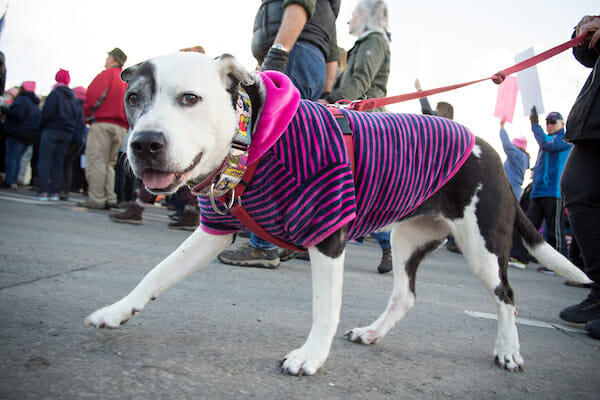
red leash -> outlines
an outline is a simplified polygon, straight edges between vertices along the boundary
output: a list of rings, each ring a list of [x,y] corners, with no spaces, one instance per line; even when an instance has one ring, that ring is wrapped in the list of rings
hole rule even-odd
[[[364,111],[369,110],[387,105],[425,97],[436,94],[460,88],[490,79],[497,84],[501,84],[508,75],[524,70],[580,44],[585,39],[587,35],[581,35],[573,39],[539,54],[498,72],[490,77],[463,83],[438,88],[410,93],[391,97],[367,99],[354,101],[350,103],[348,109],[358,111]]]

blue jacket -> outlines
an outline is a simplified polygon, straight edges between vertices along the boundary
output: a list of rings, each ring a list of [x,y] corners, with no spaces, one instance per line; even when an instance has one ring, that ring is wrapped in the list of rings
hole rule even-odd
[[[505,129],[501,127],[500,136],[504,151],[507,156],[504,166],[505,172],[517,199],[520,199],[524,175],[530,164],[530,159],[529,154],[516,146],[511,142]]]
[[[42,121],[40,126],[42,130],[49,129],[54,129],[68,132],[75,135],[82,131],[85,127],[82,105],[80,101],[75,96],[73,90],[65,86],[57,86],[48,96],[44,104],[42,111]]]
[[[542,128],[539,124],[532,124],[532,130],[536,140],[540,146],[536,163],[533,172],[533,183],[530,198],[550,197],[557,198],[561,198],[559,185],[562,172],[572,145],[563,140],[565,133],[564,128],[553,135],[546,135]]]
[[[6,134],[9,136],[19,137],[21,133],[32,134],[39,136],[39,128],[41,117],[39,106],[40,101],[33,92],[24,91],[21,95],[16,98],[9,108],[4,111],[6,118],[4,129]]]

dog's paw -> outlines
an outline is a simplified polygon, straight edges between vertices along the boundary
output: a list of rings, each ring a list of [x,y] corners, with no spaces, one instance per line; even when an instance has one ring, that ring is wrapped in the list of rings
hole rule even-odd
[[[307,346],[305,345],[289,353],[280,363],[281,369],[284,374],[299,376],[306,375],[314,375],[326,360],[328,353],[319,355],[307,350]]]
[[[98,310],[89,315],[85,320],[86,325],[98,328],[117,328],[125,323],[141,309],[132,306],[128,302],[120,301],[111,305]]]
[[[511,354],[507,352],[503,354],[499,352],[495,351],[495,362],[499,367],[507,370],[511,372],[523,371],[524,365],[524,361],[518,351]]]
[[[370,329],[368,326],[363,328],[355,328],[346,332],[344,335],[346,337],[351,341],[358,343],[367,344],[373,344],[379,341],[382,337],[376,330]]]

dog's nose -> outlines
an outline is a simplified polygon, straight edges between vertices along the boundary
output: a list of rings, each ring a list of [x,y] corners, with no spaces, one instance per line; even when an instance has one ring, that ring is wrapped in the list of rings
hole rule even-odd
[[[163,151],[166,145],[166,141],[164,136],[161,132],[151,131],[144,131],[136,133],[130,144],[131,148],[136,155],[154,157]]]

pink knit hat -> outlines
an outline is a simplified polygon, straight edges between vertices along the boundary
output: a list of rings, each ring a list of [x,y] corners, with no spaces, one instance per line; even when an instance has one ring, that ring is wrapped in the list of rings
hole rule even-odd
[[[21,86],[22,86],[24,90],[31,92],[35,92],[36,86],[36,82],[34,81],[24,81]]]
[[[76,98],[80,100],[85,100],[86,94],[86,88],[85,88],[82,86],[78,86],[74,88],[73,89],[74,93]]]
[[[65,70],[61,68],[56,74],[55,77],[56,82],[61,84],[68,85],[69,85],[70,81],[70,76],[69,71]]]
[[[524,151],[526,150],[527,146],[527,139],[524,137],[520,137],[512,140],[512,144]]]

